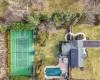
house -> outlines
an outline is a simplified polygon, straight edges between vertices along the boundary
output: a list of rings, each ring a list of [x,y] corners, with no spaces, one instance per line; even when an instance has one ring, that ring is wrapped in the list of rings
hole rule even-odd
[[[71,68],[78,67],[76,68],[80,68],[84,67],[84,61],[86,58],[87,57],[86,48],[83,47],[83,41],[81,40],[71,40],[67,41],[62,41],[60,44],[60,49],[59,47],[61,55],[64,57],[68,57],[68,61]]]
[[[74,67],[78,68],[81,68],[81,70],[84,66],[84,60],[85,60],[87,56],[87,52],[86,48],[100,48],[100,40],[69,40],[67,41],[61,41],[59,47],[59,53],[64,57],[68,57],[68,62],[71,68],[76,68]]]

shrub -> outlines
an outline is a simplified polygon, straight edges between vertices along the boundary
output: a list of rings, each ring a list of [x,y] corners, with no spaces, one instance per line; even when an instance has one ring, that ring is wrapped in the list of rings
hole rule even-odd
[[[39,17],[40,21],[40,22],[49,21],[51,19],[51,15],[48,13],[40,13],[40,19]]]
[[[8,29],[7,28],[5,25],[1,24],[0,27],[0,32],[4,32]]]
[[[38,32],[37,40],[40,44],[40,46],[45,46],[46,45],[46,41],[48,38],[49,33],[47,32]]]
[[[34,26],[32,24],[20,22],[16,22],[18,23],[13,23],[11,27],[11,29],[34,29]]]
[[[74,40],[74,36],[73,36],[69,34],[68,33],[67,40]]]
[[[37,79],[35,80],[43,80],[44,76],[44,71],[45,63],[44,65],[45,61],[45,55],[43,54],[38,58],[40,59],[35,59],[35,61],[36,71],[37,69],[36,74],[37,78],[36,76]],[[35,56],[35,58],[37,57],[39,56]]]
[[[10,80],[29,80],[29,76],[11,76]]]
[[[64,24],[65,20],[64,22],[64,18],[65,14],[61,12],[54,12],[52,15],[52,19],[57,27],[63,24]]]
[[[76,36],[75,39],[76,40],[80,40],[84,39],[84,35],[80,34]]]
[[[74,25],[77,24],[78,20],[77,22],[76,19],[79,20],[80,16],[80,14],[78,13],[66,13],[65,19],[66,23],[65,21],[66,26]]]
[[[20,22],[14,23],[13,22],[11,29],[34,29],[39,26],[42,22],[46,22],[53,21],[55,23],[56,27],[58,27],[62,25],[63,24],[67,26],[72,25],[73,25],[73,24],[75,21],[75,19],[80,17],[80,14],[79,13],[75,13],[65,12],[56,11],[52,13],[52,14],[44,12],[45,13],[41,12],[43,13],[39,12],[34,12],[32,15],[25,18],[23,18],[25,19]]]
[[[32,25],[36,27],[37,26],[40,24],[40,13],[36,12],[31,15],[33,16],[28,16],[27,18],[27,22]]]
[[[67,26],[72,25],[73,25],[73,24],[75,21],[75,19],[80,17],[80,14],[79,13],[75,13],[65,12],[54,12],[52,15],[52,19],[56,25],[57,27],[62,25],[63,24]]]

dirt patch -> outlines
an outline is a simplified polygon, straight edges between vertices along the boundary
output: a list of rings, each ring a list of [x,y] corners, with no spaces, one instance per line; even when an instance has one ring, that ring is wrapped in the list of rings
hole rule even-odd
[[[6,77],[7,77],[7,48],[6,37],[6,33],[0,33],[0,80]]]

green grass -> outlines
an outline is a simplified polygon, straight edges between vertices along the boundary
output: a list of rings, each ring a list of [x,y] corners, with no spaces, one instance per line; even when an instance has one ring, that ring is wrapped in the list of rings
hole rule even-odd
[[[6,0],[0,0],[0,16],[4,15],[4,14],[8,9],[8,4]]]
[[[43,70],[44,72],[44,66],[55,66],[58,60],[57,55],[58,51],[58,47],[59,41],[64,40],[65,32],[65,30],[61,29],[63,30],[58,30],[54,32],[56,33],[50,33],[47,40],[46,41],[46,46],[42,47],[41,47],[39,43],[35,43],[35,46],[34,46],[38,53],[39,54],[35,55],[35,60],[34,58],[35,61],[35,63],[37,67],[38,72],[37,70],[37,75],[39,80],[44,80],[44,75]],[[43,63],[41,66],[38,64],[42,64],[38,62],[41,60],[43,61]]]
[[[49,4],[49,8],[48,6],[49,11],[54,11],[59,10],[64,11],[77,12],[82,12],[84,8],[85,5],[80,1],[78,2],[76,2],[72,0],[47,0]]]
[[[99,80],[100,76],[100,49],[88,49],[88,58],[86,60],[84,66],[85,64],[85,71],[82,72],[78,69],[73,69],[72,74],[73,77],[76,78],[89,78],[90,79],[91,78],[97,80]],[[79,26],[75,26],[74,25],[73,30],[74,33],[81,32],[85,33],[87,37],[88,36],[91,40],[100,40],[100,26],[90,26],[90,27],[87,25],[77,25]]]
[[[36,54],[36,59],[35,60],[45,59],[45,65],[49,65],[47,66],[51,65],[49,66],[54,65],[55,65],[55,64],[57,61],[57,57],[58,47],[59,41],[64,40],[65,32],[65,30],[56,30],[58,31],[54,31],[56,32],[54,33],[49,34],[49,36],[46,42],[46,46],[45,47],[41,47],[39,43],[35,43],[35,48],[38,52],[37,56]]]

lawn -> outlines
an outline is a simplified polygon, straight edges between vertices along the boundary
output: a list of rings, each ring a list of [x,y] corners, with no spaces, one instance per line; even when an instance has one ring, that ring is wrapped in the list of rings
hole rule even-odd
[[[35,55],[35,59],[34,59],[37,64],[36,63],[37,67],[37,73],[38,79],[36,80],[44,80],[44,73],[43,73],[45,65],[46,66],[55,66],[58,61],[57,55],[58,53],[58,49],[59,41],[60,41],[64,40],[65,32],[67,32],[63,29],[59,30],[58,30],[53,33],[50,33],[47,40],[46,41],[46,45],[43,47],[41,47],[39,43],[35,43],[35,46],[34,46],[37,51],[38,54]],[[43,62],[43,63],[41,66],[40,63],[41,59]]]
[[[59,29],[61,30],[54,31],[56,32],[54,33],[49,34],[49,36],[46,42],[46,46],[44,47],[39,47],[41,46],[37,43],[35,43],[35,48],[38,52],[39,53],[35,56],[35,60],[37,61],[41,59],[44,59],[44,63],[46,66],[49,65],[47,66],[51,65],[49,66],[55,65],[58,60],[57,58],[58,48],[59,41],[65,40],[64,37],[66,33],[67,32],[63,29]],[[83,71],[78,70],[80,69],[73,69],[72,72],[72,77],[75,78],[82,79],[80,78],[87,79],[94,79],[99,80],[100,74],[100,70],[99,72],[100,67],[100,63],[99,65],[100,59],[100,54],[99,56],[100,52],[99,54],[100,49],[88,49],[88,57],[85,61],[85,70]],[[81,32],[85,33],[87,37],[88,37],[92,40],[99,40],[100,38],[100,26],[95,26],[91,27],[93,26],[83,25],[76,25],[78,26],[74,26],[73,29],[73,33]]]
[[[65,32],[65,31],[66,30],[63,29],[55,31],[55,33],[50,33],[46,42],[46,46],[42,47],[41,47],[39,43],[35,43],[35,48],[38,52],[38,54],[36,56],[36,60],[45,59],[45,65],[49,65],[47,66],[51,65],[49,66],[54,65],[55,65],[55,64],[57,61],[57,57],[58,49],[59,41],[64,40]]]
[[[72,70],[72,74],[73,78],[81,78],[88,79],[86,78],[92,79],[90,78],[97,80],[99,80],[100,78],[100,51],[99,53],[100,49],[88,49],[88,58],[86,60],[84,66],[85,64],[85,71],[83,71],[83,72],[78,69],[74,69]],[[90,39],[91,40],[100,40],[100,26],[94,26],[82,25],[78,25],[80,26],[75,26],[73,27],[73,31],[74,33],[81,32],[85,33],[87,37],[88,36]]]

